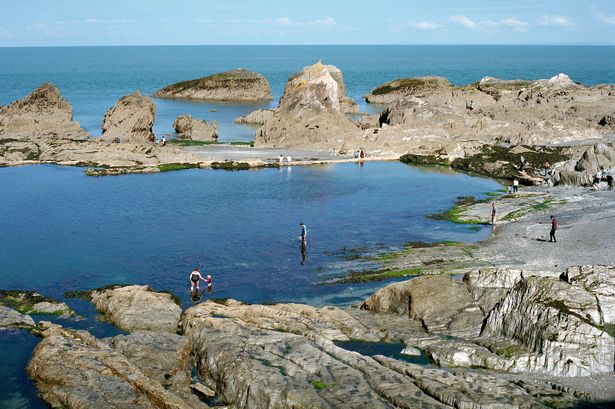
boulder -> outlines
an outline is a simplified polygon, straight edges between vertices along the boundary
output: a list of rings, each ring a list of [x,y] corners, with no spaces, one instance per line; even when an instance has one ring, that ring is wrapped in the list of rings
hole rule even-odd
[[[268,109],[259,109],[248,114],[244,116],[241,116],[235,119],[235,123],[239,124],[256,125],[262,125],[266,122],[273,117],[274,110]]]
[[[32,318],[28,315],[20,313],[11,308],[0,305],[0,329],[12,328],[31,327],[35,325],[35,323]]]
[[[379,313],[394,313],[400,315],[406,315],[411,319],[420,321],[429,332],[445,332],[449,334],[471,338],[479,335],[484,316],[465,284],[453,281],[449,275],[432,275],[419,277],[406,281],[387,286],[375,293],[362,304],[360,308]]]
[[[331,76],[338,84],[338,89],[340,105],[342,112],[350,114],[359,112],[359,108],[358,104],[346,95],[346,88],[344,80],[342,71],[334,65],[324,65]]]
[[[59,89],[49,82],[38,88],[31,94],[6,106],[0,106],[0,140],[11,140],[37,142],[47,141],[52,142],[84,141],[88,139],[88,133],[80,127],[79,123],[73,121],[73,113],[71,104],[61,96]]]
[[[284,93],[280,100],[280,104],[270,119],[256,132],[255,141],[255,146],[262,147],[310,148],[343,150],[347,140],[356,140],[362,132],[344,113],[340,104],[340,92],[338,82],[331,76],[329,67],[318,63],[304,69],[290,78],[285,87]]]
[[[106,112],[102,125],[102,140],[110,142],[145,144],[152,144],[156,141],[152,130],[155,119],[156,108],[151,98],[143,96],[138,91],[118,100],[115,105]]]
[[[612,147],[603,143],[597,143],[587,149],[574,167],[576,171],[588,173],[592,176],[598,171],[602,169],[615,169],[615,148]]]
[[[213,122],[209,123],[205,120],[193,119],[191,115],[181,115],[176,118],[173,125],[178,139],[183,139],[199,141],[208,141],[213,142],[217,141],[218,136],[217,129],[217,123]]]
[[[38,314],[42,315],[47,314],[52,315],[75,316],[76,314],[67,304],[42,295],[35,291],[19,290],[0,290],[0,305],[16,309],[21,313],[28,314]]]
[[[379,86],[375,88],[368,94],[365,97],[366,102],[376,104],[388,104],[403,97],[420,97],[428,94],[451,90],[452,86],[446,78],[433,76],[431,77],[426,77],[404,78],[395,80]]]
[[[256,101],[271,100],[270,87],[268,80],[260,74],[252,72],[242,68],[215,74],[201,78],[172,84],[157,91],[153,96],[168,98],[180,98],[201,99],[221,101]]]
[[[518,282],[502,301],[497,304],[487,317],[481,336],[506,338],[516,341],[529,350],[530,354],[521,354],[515,358],[515,365],[511,370],[517,372],[536,372],[559,376],[582,376],[613,371],[615,352],[614,339],[598,327],[603,323],[596,297],[584,289],[550,277],[529,277]]]
[[[42,340],[34,351],[27,369],[28,373],[37,385],[41,398],[51,406],[73,409],[111,407],[124,408],[158,408],[171,409],[208,408],[205,404],[175,394],[169,382],[161,383],[161,379],[168,375],[170,380],[174,373],[163,372],[151,377],[122,353],[128,347],[123,344],[116,350],[108,343],[97,339],[85,331],[70,330],[50,323],[43,323]],[[165,365],[164,363],[148,362],[148,366]],[[160,354],[150,356],[151,360],[160,358]],[[186,393],[190,394],[189,385],[185,386]],[[165,346],[163,342],[159,350],[164,351]]]
[[[106,289],[94,290],[90,292],[91,301],[99,312],[103,313],[108,320],[119,328],[126,331],[146,330],[175,333],[181,313],[181,309],[174,297],[167,293],[153,291],[148,285],[142,286],[135,285],[122,287],[113,287]]]

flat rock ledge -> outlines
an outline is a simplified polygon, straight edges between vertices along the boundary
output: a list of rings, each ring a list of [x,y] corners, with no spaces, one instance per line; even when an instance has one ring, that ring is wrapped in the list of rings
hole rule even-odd
[[[91,300],[99,312],[103,313],[108,320],[120,329],[127,331],[146,330],[175,333],[177,328],[181,313],[181,309],[177,301],[171,294],[153,291],[149,286],[134,285],[123,287],[113,287],[108,289],[92,290],[89,294]]]

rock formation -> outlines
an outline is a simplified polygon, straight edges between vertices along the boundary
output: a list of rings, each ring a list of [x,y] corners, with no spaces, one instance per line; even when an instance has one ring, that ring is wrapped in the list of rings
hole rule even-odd
[[[151,98],[142,96],[138,91],[130,95],[123,97],[117,101],[115,105],[106,112],[102,125],[102,140],[110,142],[145,144],[154,143],[155,137],[152,131],[155,118],[156,108]]]
[[[340,106],[342,112],[350,114],[359,112],[359,108],[358,104],[346,95],[346,88],[344,80],[342,71],[334,65],[325,65],[325,67],[333,79],[337,82],[338,86],[338,95]]]
[[[417,77],[415,78],[405,78],[392,81],[374,88],[365,98],[366,102],[374,104],[388,104],[403,97],[409,97],[411,96],[420,97],[440,92],[450,91],[453,87],[446,78],[440,77]]]
[[[8,328],[15,328],[30,327],[35,325],[35,323],[29,315],[23,314],[11,308],[0,305],[0,330]]]
[[[174,129],[177,134],[177,139],[183,139],[199,141],[208,141],[213,142],[217,141],[218,136],[217,129],[217,125],[216,121],[209,123],[205,120],[193,119],[191,115],[181,115],[176,118],[173,124]]]
[[[88,135],[73,118],[72,106],[61,95],[59,90],[53,84],[47,83],[39,87],[31,94],[6,106],[0,106],[0,140],[6,140],[27,141],[32,143],[49,141],[54,142],[59,140],[74,141],[87,141]]]
[[[272,117],[257,131],[255,139],[255,146],[285,147],[295,147],[323,149],[333,148],[343,150],[347,141],[359,141],[362,132],[344,113],[340,104],[340,88],[338,83],[331,74],[331,67],[318,63],[304,69],[290,78],[287,83],[279,105]],[[350,149],[356,149],[357,145],[353,144]]]
[[[269,83],[266,78],[257,73],[251,72],[240,67],[239,69],[215,74],[198,79],[180,82],[165,87],[157,91],[153,96],[168,98],[180,98],[201,99],[221,101],[256,101],[271,100],[270,89]]]
[[[266,122],[273,117],[274,110],[268,109],[259,109],[248,114],[244,116],[241,116],[235,119],[235,123],[239,124],[256,125],[262,125]]]
[[[574,170],[587,173],[595,173],[602,169],[610,169],[615,168],[615,148],[614,148],[603,143],[598,143],[588,148],[583,154],[581,158],[576,165]]]
[[[475,366],[520,372],[525,370],[572,375],[574,371],[561,370],[557,363],[564,360],[568,370],[591,357],[612,365],[604,369],[592,361],[584,370],[590,373],[612,371],[613,352],[605,349],[609,344],[594,326],[601,316],[594,297],[586,297],[588,287],[609,298],[613,268],[583,267],[567,271],[570,284],[553,277],[555,273],[545,272],[529,278],[519,271],[487,269],[469,274],[463,283],[446,276],[423,277],[382,289],[364,303],[373,311],[329,307],[319,308],[298,304],[248,305],[232,300],[220,302],[208,301],[190,308],[182,314],[177,334],[169,332],[168,320],[155,318],[156,314],[168,315],[170,300],[161,301],[162,295],[134,286],[92,292],[103,297],[93,302],[114,305],[114,316],[140,322],[144,313],[153,325],[147,330],[134,330],[141,325],[124,325],[133,329],[130,334],[99,340],[84,331],[76,331],[45,323],[41,325],[43,339],[33,354],[28,370],[41,392],[41,397],[51,405],[72,408],[96,406],[125,407],[130,404],[150,408],[208,407],[191,393],[191,387],[215,394],[223,404],[238,408],[358,408],[541,407],[546,404],[572,407],[580,403],[579,399],[552,381],[541,381],[521,375],[517,378],[470,368]],[[411,363],[378,354],[370,355],[352,351],[343,341],[399,343],[399,348],[427,354],[437,363],[448,368]],[[518,348],[511,355],[492,352],[480,343],[493,347],[501,337],[518,337],[518,330],[508,334],[509,326],[521,325],[545,336],[552,346],[536,353]],[[491,337],[460,331],[455,326],[456,314],[466,315],[473,308],[492,308],[484,332],[496,331]],[[476,300],[478,292],[507,288],[510,293],[498,292],[496,304]],[[499,325],[499,317],[523,313],[528,317],[526,324],[513,317]],[[583,340],[592,335],[597,335],[597,349],[587,349]],[[559,308],[559,315],[539,316],[543,308]],[[203,384],[194,384],[189,371],[193,365]],[[580,348],[575,351],[565,349],[566,345],[578,341]],[[554,349],[567,351],[563,357],[552,355]],[[535,363],[541,360],[547,365],[539,369]],[[554,307],[543,304],[547,300],[558,305]],[[569,310],[562,309],[558,302],[563,301]],[[548,340],[556,336],[560,343]]]
[[[155,292],[147,286],[134,286],[95,290],[91,292],[90,296],[98,311],[104,314],[106,318],[119,328],[128,331],[143,330],[162,331],[175,333],[181,313],[181,309],[174,298],[168,293]]]

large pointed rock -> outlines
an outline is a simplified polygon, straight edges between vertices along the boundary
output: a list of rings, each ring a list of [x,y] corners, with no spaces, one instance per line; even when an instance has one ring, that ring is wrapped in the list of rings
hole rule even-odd
[[[102,125],[102,140],[106,141],[123,143],[154,144],[155,138],[152,130],[155,119],[156,108],[151,98],[143,96],[138,91],[119,100],[116,104],[106,112]]]
[[[73,112],[71,104],[61,96],[59,89],[47,82],[22,99],[5,106],[0,106],[0,139],[10,139],[22,141],[31,141],[35,142],[40,140],[59,141],[80,141],[87,140],[88,134],[78,123],[73,120]]]
[[[283,147],[292,148],[343,149],[348,140],[357,140],[363,132],[344,114],[340,101],[341,92],[338,82],[331,74],[332,67],[317,63],[304,69],[290,78],[287,83],[278,108],[270,119],[257,131],[255,139],[255,146]],[[351,149],[359,148],[354,143]]]

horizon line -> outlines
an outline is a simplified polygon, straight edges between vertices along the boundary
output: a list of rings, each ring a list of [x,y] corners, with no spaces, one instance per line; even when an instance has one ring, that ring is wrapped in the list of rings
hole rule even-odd
[[[156,44],[86,44],[64,45],[0,45],[0,48],[53,48],[106,47],[202,47],[206,46],[211,47],[220,47],[251,46],[255,47],[264,46],[295,46],[299,47],[304,46],[531,46],[615,46],[615,42],[557,42],[517,43],[512,42],[508,43],[369,43],[361,44],[327,43],[293,44],[278,44],[274,43],[254,44]]]

